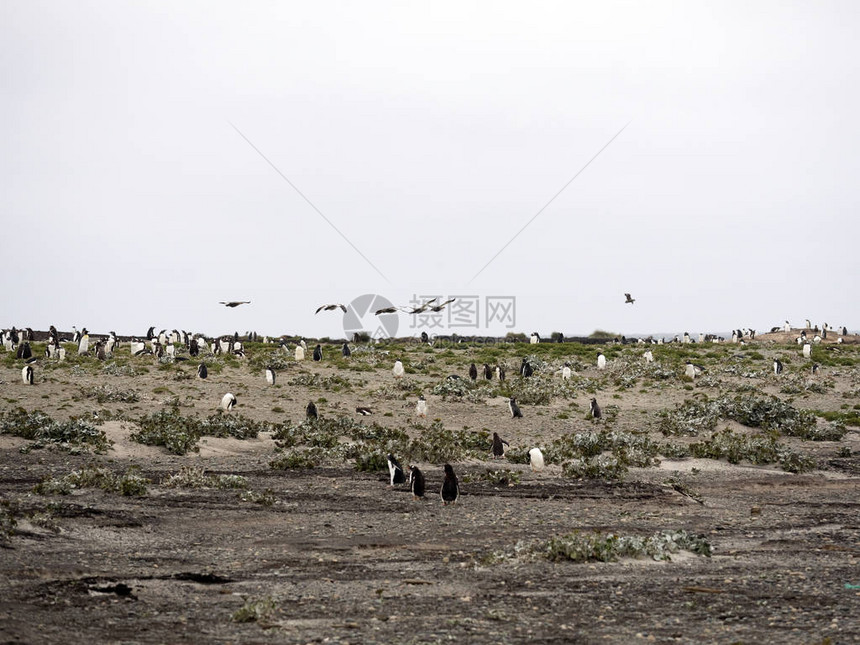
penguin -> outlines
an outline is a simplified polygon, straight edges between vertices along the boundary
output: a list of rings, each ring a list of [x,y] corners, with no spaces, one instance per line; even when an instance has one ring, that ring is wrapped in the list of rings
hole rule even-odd
[[[841,335],[844,336],[848,335],[848,331],[846,326],[843,326],[842,328]]]
[[[429,336],[426,331],[422,331],[421,336],[421,342],[424,343],[429,344],[430,342]],[[422,482],[423,480],[423,474],[422,476]]]
[[[689,360],[686,361],[685,376],[691,379],[695,379],[697,376],[706,371],[704,368],[698,365],[694,364]]]
[[[504,458],[505,454],[505,446],[511,445],[506,441],[499,437],[498,433],[494,432],[492,442],[492,453],[494,459]]]
[[[20,343],[17,349],[16,356],[18,359],[22,359],[26,360],[32,357],[32,351],[30,345],[28,341],[24,341]]]
[[[24,384],[33,385],[34,379],[34,371],[31,365],[28,364],[23,367],[22,372],[22,380]]]
[[[148,330],[146,336],[146,340],[152,340],[155,336],[154,330],[154,326],[151,326]]]
[[[137,356],[142,354],[146,350],[145,343],[134,340],[130,341],[130,354],[133,356]]]
[[[322,349],[320,344],[317,344],[313,352],[313,360],[316,362],[320,362],[322,359]]]
[[[318,419],[319,415],[318,410],[315,404],[311,400],[306,408],[306,417],[309,419]]]
[[[809,329],[812,327],[811,321],[808,319],[807,318],[805,322],[806,324],[806,328]]]
[[[783,365],[779,359],[775,358],[773,363],[774,373],[776,375],[780,375],[783,370]]]
[[[495,369],[496,378],[501,382],[505,382],[506,373],[504,365],[498,365]]]
[[[562,380],[569,380],[571,376],[572,371],[569,365],[565,364],[563,368],[562,369]]]
[[[220,405],[221,409],[226,412],[230,412],[236,404],[237,398],[231,393],[226,393],[222,399]]]
[[[344,342],[342,348],[342,356],[345,357],[350,357],[351,355],[351,351],[349,347],[348,343]]]
[[[523,358],[522,361],[520,372],[523,377],[531,377],[533,374],[533,369],[532,367],[526,358]]]
[[[457,502],[460,493],[458,479],[451,465],[446,463],[444,466],[445,478],[440,492],[442,501],[444,505],[454,504]]]
[[[84,355],[88,353],[89,345],[89,337],[84,327],[78,344],[78,355]]]
[[[684,344],[688,344],[692,341],[688,332],[684,332],[683,337],[682,343]]]
[[[370,408],[366,407],[356,407],[356,409],[355,409],[357,413],[363,416],[369,416],[373,414],[372,410]]]
[[[485,363],[483,366],[483,375],[485,380],[492,380],[492,370],[489,365]]]
[[[533,332],[533,333],[530,337],[530,344],[539,344],[540,342],[540,337],[538,333],[537,332]]]
[[[422,417],[427,417],[427,404],[424,396],[420,394],[416,407],[416,412],[417,416]]]
[[[405,371],[402,362],[398,359],[394,364],[392,371],[393,375],[395,379],[402,379],[404,375]]]
[[[535,447],[529,451],[530,462],[530,466],[532,471],[538,472],[543,470],[545,466],[543,454],[539,448]]]
[[[814,376],[818,374],[820,369],[820,365],[818,363],[814,363],[812,366],[812,375]]]
[[[511,397],[508,402],[509,409],[512,418],[523,418],[523,415],[514,397]]]
[[[401,484],[406,482],[405,474],[401,465],[391,452],[387,456],[387,462],[390,478],[390,486],[394,486],[396,484]]]
[[[175,346],[169,339],[165,349],[166,356],[172,359],[176,357]]]
[[[653,354],[651,350],[649,350],[644,353],[643,357],[644,357],[646,363],[653,363],[654,359]]]
[[[590,410],[592,418],[597,419],[602,418],[602,412],[600,407],[597,402],[596,398],[592,397],[590,404]]]
[[[105,345],[103,341],[98,341],[95,346],[96,356],[99,361],[105,361],[106,359]]]
[[[413,499],[420,500],[424,498],[425,486],[425,479],[423,474],[419,468],[414,465],[410,465],[409,485],[413,495]]]
[[[478,374],[477,368],[475,364],[476,363],[471,363],[469,370],[469,376],[472,381],[476,381]]]
[[[812,347],[809,343],[805,343],[803,346],[802,350],[803,356],[807,359],[811,357],[811,351]]]
[[[202,380],[206,379],[208,375],[208,370],[206,364],[201,362],[198,368],[197,373],[197,377]]]
[[[304,349],[301,345],[297,345],[295,351],[295,360],[298,361],[303,361],[305,358],[305,351]]]
[[[598,369],[604,369],[606,365],[606,359],[603,353],[599,351],[597,359],[597,365]]]
[[[265,372],[265,376],[266,380],[269,385],[275,385],[276,379],[276,372],[271,366],[267,366]]]
[[[199,345],[197,340],[192,338],[189,345],[189,354],[193,357],[199,356]]]

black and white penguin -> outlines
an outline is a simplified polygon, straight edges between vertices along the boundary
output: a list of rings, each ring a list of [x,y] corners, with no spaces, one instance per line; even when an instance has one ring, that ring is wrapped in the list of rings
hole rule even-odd
[[[146,340],[151,340],[155,337],[154,326],[151,326],[148,330],[146,336]]]
[[[494,432],[492,442],[492,453],[494,459],[503,458],[505,455],[505,447],[510,445],[506,440],[501,439],[498,433]]]
[[[204,380],[208,377],[208,370],[206,364],[201,362],[199,366],[198,365],[197,375],[199,379]]]
[[[506,374],[504,365],[498,365],[495,369],[496,378],[501,382],[505,381]]]
[[[427,403],[424,395],[420,395],[416,407],[416,415],[420,417],[426,417],[427,413]]]
[[[315,404],[311,400],[306,408],[306,417],[309,419],[318,419],[319,415],[318,410]]]
[[[775,358],[773,362],[773,367],[775,376],[776,375],[780,375],[783,370],[783,365],[779,359]]]
[[[266,380],[269,385],[275,385],[276,379],[276,372],[271,366],[267,366],[265,372],[265,376]]]
[[[602,417],[602,412],[600,407],[597,402],[596,398],[592,397],[590,404],[590,410],[592,418],[598,419]]]
[[[604,369],[606,365],[606,359],[605,355],[601,352],[599,352],[597,358],[597,365],[598,369]]]
[[[387,456],[387,461],[390,477],[390,486],[394,486],[396,484],[401,484],[406,482],[406,477],[400,462],[395,458],[393,454],[389,453]]]
[[[395,379],[403,379],[405,372],[405,368],[400,360],[396,360],[393,367],[392,372]]]
[[[22,380],[24,384],[33,385],[34,379],[34,371],[32,365],[26,364],[22,370]]]
[[[472,381],[476,381],[478,375],[478,371],[476,366],[475,363],[471,363],[469,370],[469,376]]]
[[[230,412],[236,404],[237,400],[236,396],[231,393],[226,393],[222,399],[220,406],[222,410],[226,412]]]
[[[537,472],[544,470],[545,464],[543,454],[539,448],[535,447],[529,451],[530,463],[531,470]]]
[[[105,361],[107,357],[106,355],[105,346],[104,342],[100,340],[96,343],[95,348],[96,355],[97,359],[101,361]]]
[[[356,407],[356,412],[361,415],[364,416],[369,416],[373,414],[371,408],[365,407]]]
[[[430,341],[429,336],[426,331],[422,331],[421,336],[421,342],[429,344]],[[423,474],[422,476],[422,481],[423,479]]]
[[[539,344],[540,342],[540,337],[538,333],[534,331],[530,337],[530,344]]]
[[[841,335],[844,336],[848,335],[848,331],[846,326],[843,326],[842,328]]]
[[[453,467],[449,464],[445,464],[444,466],[445,478],[440,493],[444,505],[454,504],[457,502],[460,493],[458,479],[454,472]]]
[[[509,410],[512,418],[522,418],[523,415],[514,397],[511,397],[508,402]]]
[[[313,352],[313,360],[319,363],[322,359],[322,349],[320,344],[317,344]]]
[[[812,372],[813,376],[818,374],[820,369],[820,365],[818,363],[814,363],[812,366]]]
[[[189,354],[193,357],[199,356],[199,346],[198,342],[196,338],[192,338],[189,344]]]
[[[533,374],[533,368],[525,357],[522,360],[520,371],[521,376],[526,377],[531,377]]]
[[[487,380],[492,380],[492,370],[489,365],[485,363],[483,367],[483,371],[484,379]]]
[[[691,379],[694,379],[698,376],[706,371],[703,367],[692,363],[690,360],[686,360],[685,375],[686,376]]]
[[[345,357],[350,357],[351,355],[351,351],[349,347],[348,343],[343,343],[342,350],[342,356]]]
[[[26,360],[32,357],[32,351],[29,342],[24,341],[20,343],[17,349],[16,356],[18,359],[22,359]]]
[[[414,465],[410,465],[409,485],[413,495],[413,499],[423,499],[425,491],[425,479],[423,474],[419,468]]]

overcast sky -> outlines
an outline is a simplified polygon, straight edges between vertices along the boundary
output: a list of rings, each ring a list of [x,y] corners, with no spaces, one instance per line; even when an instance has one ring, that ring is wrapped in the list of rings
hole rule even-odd
[[[512,329],[486,318],[489,297],[515,297],[515,331],[588,333],[598,328],[624,333],[771,328],[787,319],[860,328],[858,273],[860,170],[860,3],[527,2],[47,2],[0,0],[0,204],[3,256],[1,325],[144,333],[149,326],[205,331],[342,337],[341,312],[313,313],[317,306],[376,293],[405,306],[415,295],[474,296],[480,315],[474,327],[434,328],[435,333],[504,333]],[[515,235],[591,160],[590,165],[511,242]],[[398,335],[421,333],[402,314]],[[219,300],[252,300],[250,305],[227,310]],[[637,303],[624,305],[627,290]]]

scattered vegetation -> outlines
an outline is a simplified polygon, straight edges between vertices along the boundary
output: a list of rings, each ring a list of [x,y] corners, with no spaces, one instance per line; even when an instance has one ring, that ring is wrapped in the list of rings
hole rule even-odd
[[[104,432],[91,424],[78,418],[73,418],[67,421],[56,421],[40,410],[29,412],[20,407],[15,409],[0,411],[0,433],[21,437],[33,442],[27,449],[49,447],[56,447],[76,454],[87,450],[97,453],[105,453],[111,444]]]
[[[146,445],[163,446],[171,453],[181,455],[199,451],[198,442],[201,437],[208,436],[223,438],[232,437],[239,439],[247,439],[256,438],[261,431],[267,431],[275,428],[271,424],[255,421],[238,414],[216,414],[204,419],[182,416],[176,406],[172,406],[142,417],[138,421],[139,429],[130,435],[130,440]]]
[[[44,480],[34,488],[35,492],[44,495],[69,495],[73,490],[87,488],[99,488],[106,491],[120,494],[124,496],[144,496],[147,492],[147,486],[151,481],[140,475],[137,468],[133,466],[120,476],[104,466],[89,465],[71,472],[59,478],[49,478]]]
[[[231,617],[232,622],[242,623],[256,622],[267,618],[276,610],[277,606],[272,597],[266,597],[259,599],[247,599],[242,607],[234,612]]]

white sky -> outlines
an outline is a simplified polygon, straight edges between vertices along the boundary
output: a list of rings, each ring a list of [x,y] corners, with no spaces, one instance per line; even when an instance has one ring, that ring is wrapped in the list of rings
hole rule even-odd
[[[787,319],[859,328],[858,267],[860,172],[860,7],[858,3],[361,2],[44,2],[0,0],[0,210],[3,257],[1,326],[86,326],[94,332],[144,333],[148,325],[220,333],[227,331],[342,336],[340,313],[312,314],[317,306],[375,292],[404,305],[416,294],[468,295],[516,297],[517,331],[588,333],[599,327],[621,333],[769,328]],[[388,278],[383,279],[236,133],[231,122]],[[628,122],[627,128],[478,278],[474,275]],[[481,325],[459,333],[505,333],[501,324],[489,328]],[[218,300],[252,300],[252,305],[226,310]],[[624,291],[632,292],[637,304],[624,306]],[[403,315],[399,335],[413,333]]]

